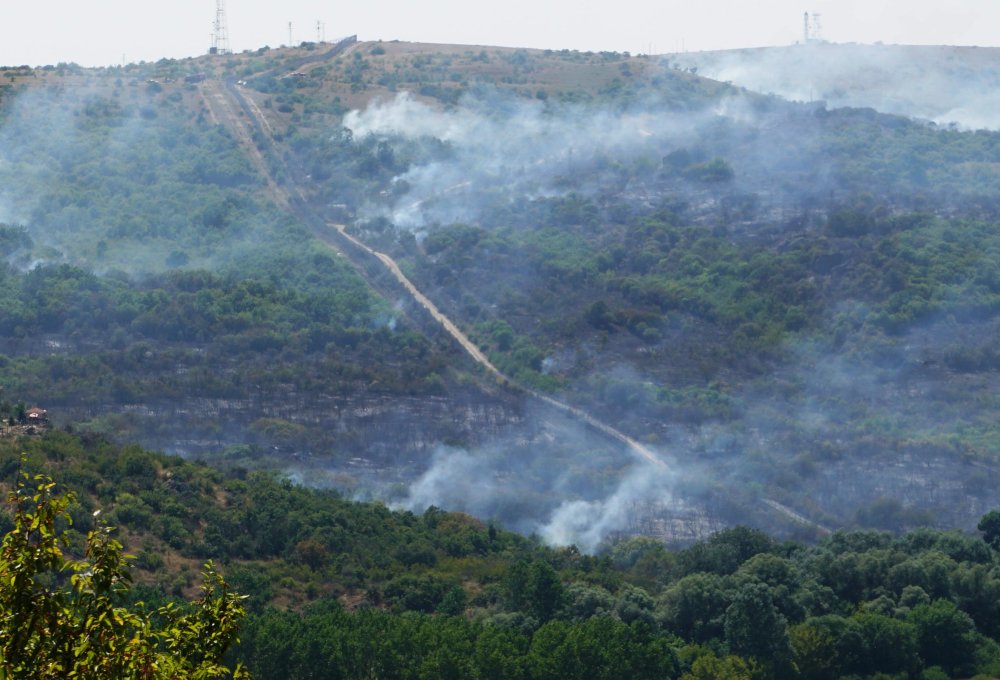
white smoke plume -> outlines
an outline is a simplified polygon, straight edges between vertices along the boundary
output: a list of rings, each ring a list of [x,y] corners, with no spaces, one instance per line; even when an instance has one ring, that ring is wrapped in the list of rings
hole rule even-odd
[[[577,423],[540,411],[536,415],[540,428],[530,425],[473,451],[443,446],[433,453],[428,469],[408,486],[405,497],[395,501],[395,507],[421,513],[431,506],[469,513],[477,517],[499,519],[508,527],[525,534],[536,534],[551,545],[572,545],[591,553],[616,532],[627,531],[636,519],[636,504],[653,503],[666,506],[673,500],[677,476],[670,468],[634,458],[625,449],[591,433]]]
[[[552,514],[547,522],[537,530],[546,542],[552,545],[565,545],[574,544],[582,550],[589,552],[596,550],[611,534],[625,530],[636,518],[636,505],[649,502],[664,504],[670,501],[675,475],[663,467],[647,463],[634,466],[621,480],[612,494],[597,500],[577,500],[564,502]]]
[[[535,197],[568,193],[563,181],[584,171],[600,177],[599,168],[642,159],[654,170],[664,149],[691,135],[691,131],[710,114],[673,115],[644,106],[627,111],[611,111],[601,107],[559,106],[548,108],[535,101],[513,101],[495,92],[466,97],[456,111],[440,111],[402,92],[392,102],[375,104],[362,111],[352,111],[345,116],[344,125],[358,138],[369,135],[417,140],[424,138],[439,140],[447,146],[448,158],[417,164],[395,179],[409,189],[393,204],[387,217],[399,227],[418,229],[429,224],[476,220],[478,205],[519,196]]]

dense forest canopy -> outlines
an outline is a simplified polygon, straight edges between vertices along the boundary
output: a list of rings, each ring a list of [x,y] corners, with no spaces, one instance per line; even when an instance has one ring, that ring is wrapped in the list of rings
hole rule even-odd
[[[25,475],[42,486],[21,486],[21,502],[0,514],[7,531],[17,507],[40,508],[73,519],[51,526],[63,539],[66,559],[81,560],[89,531],[136,555],[128,572],[133,587],[118,586],[102,603],[118,612],[175,612],[177,625],[162,634],[183,636],[173,653],[191,654],[189,632],[207,625],[222,651],[238,636],[227,657],[261,678],[343,677],[430,678],[692,678],[991,677],[1000,672],[1000,564],[1000,511],[990,512],[979,521],[980,535],[923,528],[898,536],[876,531],[839,531],[812,545],[776,541],[758,530],[735,526],[682,550],[669,550],[659,541],[641,536],[622,541],[598,556],[581,554],[574,546],[554,548],[466,515],[430,508],[419,514],[348,501],[329,491],[307,489],[263,472],[224,474],[210,467],[97,438],[50,430],[45,436],[0,440],[0,484],[10,489]],[[202,597],[195,612],[184,614],[180,600],[196,596],[201,564],[209,558],[219,565],[227,581]],[[215,602],[247,609],[245,618],[232,609],[225,627],[214,628]],[[212,656],[190,655],[189,662],[211,664]],[[107,568],[129,569],[114,559]]]

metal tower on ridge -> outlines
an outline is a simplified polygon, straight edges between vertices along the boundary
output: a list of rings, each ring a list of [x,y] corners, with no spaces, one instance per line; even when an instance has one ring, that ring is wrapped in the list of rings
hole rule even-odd
[[[818,13],[813,13],[805,12],[803,18],[803,43],[809,43],[824,42],[822,37],[821,24],[821,15]]]
[[[209,50],[209,54],[231,54],[229,43],[227,23],[225,11],[225,0],[216,0],[216,16],[213,25],[212,44]]]

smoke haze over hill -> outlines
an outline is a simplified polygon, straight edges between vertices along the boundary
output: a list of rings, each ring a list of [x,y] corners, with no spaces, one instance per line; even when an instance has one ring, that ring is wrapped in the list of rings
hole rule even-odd
[[[361,225],[378,216],[389,224],[380,233],[413,231],[428,238],[425,254],[405,246],[397,253],[434,269],[443,265],[449,235],[489,245],[462,249],[461,276],[435,288],[439,300],[455,299],[459,308],[503,308],[510,296],[530,301],[560,279],[545,271],[564,256],[567,268],[587,257],[568,246],[511,267],[492,262],[519,232],[538,233],[559,225],[599,241],[617,232],[619,222],[671,221],[708,237],[726,225],[732,240],[825,250],[796,276],[803,291],[862,254],[851,241],[833,233],[842,216],[865,210],[901,211],[905,208],[850,207],[863,187],[907,204],[917,188],[939,190],[950,173],[957,193],[990,189],[958,179],[931,147],[914,143],[901,163],[896,139],[935,139],[935,128],[870,111],[842,110],[732,92],[686,110],[641,90],[626,106],[542,103],[486,91],[467,94],[457,107],[442,109],[405,94],[348,114],[344,121],[357,142],[374,139],[406,161],[385,192],[361,211]],[[641,350],[663,362],[628,355],[623,346],[601,351],[589,342],[566,342],[544,357],[542,370],[573,377],[570,391],[629,433],[642,433],[671,456],[671,473],[664,479],[635,464],[618,468],[598,490],[581,486],[554,472],[523,481],[504,466],[517,459],[533,470],[587,461],[587,455],[548,458],[548,444],[529,451],[498,440],[494,448],[439,452],[403,503],[413,511],[431,503],[495,517],[554,541],[571,541],[590,550],[609,536],[655,517],[663,523],[682,516],[694,527],[690,504],[711,515],[762,523],[776,521],[781,503],[800,509],[816,523],[800,531],[880,517],[887,527],[925,521],[931,516],[959,525],[987,510],[991,500],[975,482],[993,464],[950,465],[954,436],[985,424],[986,411],[955,412],[945,386],[956,377],[939,369],[965,340],[935,345],[931,338],[965,337],[981,312],[963,313],[961,324],[945,320],[946,310],[960,310],[966,301],[941,290],[940,313],[872,351],[866,334],[889,319],[853,293],[819,314],[812,330],[787,337],[759,377],[723,391],[721,423],[662,419],[666,379],[688,332],[661,327],[647,333],[657,340]],[[551,500],[522,515],[509,495],[516,487]],[[968,262],[964,277],[993,276],[985,258]],[[996,387],[989,376],[967,383],[972,392],[983,395]],[[914,217],[929,233],[915,238],[924,248],[936,242],[936,228]],[[686,266],[661,255],[657,271]],[[969,138],[950,132],[941,137],[958,148]],[[595,282],[594,295],[611,296],[610,286]],[[900,435],[914,428],[922,433],[915,441]],[[517,330],[533,332],[530,314]],[[502,281],[503,295],[482,282]],[[498,233],[496,242],[478,234],[480,229]]]
[[[516,100],[495,92],[485,91],[466,97],[455,111],[440,111],[404,93],[392,101],[346,114],[344,124],[358,139],[367,135],[439,143],[438,152],[425,163],[417,163],[395,179],[400,196],[388,214],[396,225],[415,229],[430,224],[480,220],[479,205],[562,195],[574,191],[590,194],[609,188],[613,172],[601,172],[600,164],[642,162],[648,170],[659,164],[658,151],[691,135],[703,115],[672,115],[660,105],[638,105],[624,112],[569,105],[547,109],[543,104]],[[590,182],[582,187],[572,178],[585,172]]]
[[[995,253],[999,148],[993,132],[969,133],[873,111],[783,100],[706,80],[643,56],[468,49],[349,41],[338,56],[300,48],[291,78],[269,51],[232,60],[257,76],[228,88],[224,81],[183,82],[149,67],[149,77],[94,77],[92,89],[44,87],[5,102],[0,150],[3,199],[35,240],[31,263],[57,263],[5,274],[12,299],[2,329],[4,382],[57,395],[66,411],[174,451],[291,471],[295,479],[421,511],[429,505],[468,511],[554,542],[570,541],[589,551],[624,532],[686,542],[727,524],[746,523],[801,537],[851,524],[896,529],[929,521],[966,528],[996,497],[983,478],[995,473],[995,350],[998,268]],[[429,298],[501,371],[485,377],[421,307]],[[639,442],[668,467],[650,467],[631,454],[627,441]],[[16,225],[3,233],[10,248],[20,247]],[[81,78],[55,69],[37,78]]]
[[[1000,129],[1000,49],[990,48],[832,44],[817,43],[798,46],[681,54],[668,57],[671,62],[683,68],[696,68],[699,74],[763,93],[772,93],[794,101],[823,101],[830,107],[870,107],[879,111],[929,120],[941,125],[955,124],[967,129]]]

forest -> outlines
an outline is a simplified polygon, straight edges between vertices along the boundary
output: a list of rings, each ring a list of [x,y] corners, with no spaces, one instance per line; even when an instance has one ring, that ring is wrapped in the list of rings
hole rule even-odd
[[[261,678],[363,677],[408,678],[833,678],[850,677],[907,678],[994,677],[1000,670],[1000,512],[992,511],[979,520],[980,536],[925,528],[896,536],[878,531],[838,531],[814,544],[778,542],[758,530],[736,525],[685,549],[671,550],[655,539],[636,537],[618,543],[599,555],[581,554],[574,546],[552,547],[465,515],[430,507],[420,515],[347,500],[333,492],[307,489],[265,472],[222,473],[208,466],[87,435],[52,430],[41,437],[0,441],[1,484],[12,489],[19,476],[54,481],[53,498],[69,498],[64,511],[73,522],[62,526],[68,556],[82,549],[86,532],[105,525],[134,557],[128,561],[135,584],[113,596],[117,606],[153,609],[180,605],[197,591],[199,564],[213,559],[233,592],[248,595],[226,660]],[[2,516],[7,532],[13,526],[9,507]],[[108,511],[98,524],[93,510]]]
[[[820,103],[793,103],[740,90],[691,87],[691,75],[618,54],[619,71],[644,69],[622,89],[592,93],[585,101],[526,96],[470,79],[456,105],[400,93],[344,115],[344,132],[330,136],[328,118],[295,108],[290,169],[319,202],[358,206],[352,228],[359,237],[396,257],[415,283],[465,328],[502,371],[524,385],[567,400],[653,446],[681,476],[680,493],[728,520],[753,514],[753,523],[775,530],[782,521],[759,500],[775,498],[822,526],[863,526],[895,530],[931,523],[968,528],[995,503],[987,478],[996,460],[996,265],[996,131],[963,131],[865,109],[827,109]],[[335,74],[323,71],[296,83],[294,95],[306,103],[334,89]],[[553,60],[570,58],[553,52],[528,61],[524,77],[544,81]],[[405,47],[386,45],[387,55],[369,52],[370,78],[404,58],[378,63]],[[483,508],[479,494],[471,494],[463,508]],[[637,500],[659,504],[656,490]],[[936,485],[914,469],[934,471]],[[971,495],[975,510],[958,510]]]

